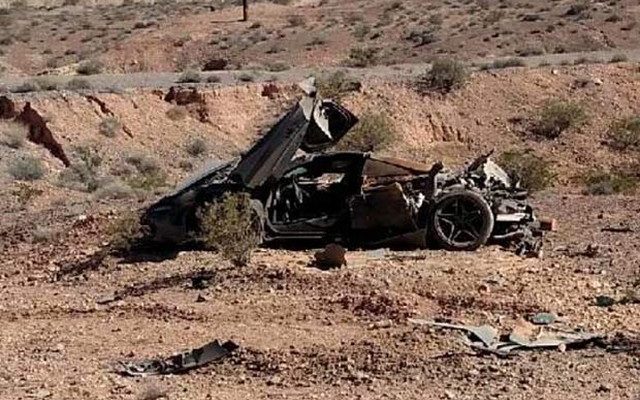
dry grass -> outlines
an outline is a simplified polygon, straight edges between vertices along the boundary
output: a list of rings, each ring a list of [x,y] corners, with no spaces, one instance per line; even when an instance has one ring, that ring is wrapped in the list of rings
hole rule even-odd
[[[31,155],[24,155],[22,156],[18,156],[8,162],[7,170],[14,179],[22,181],[32,181],[40,179],[45,175],[46,171],[45,166],[39,158]]]

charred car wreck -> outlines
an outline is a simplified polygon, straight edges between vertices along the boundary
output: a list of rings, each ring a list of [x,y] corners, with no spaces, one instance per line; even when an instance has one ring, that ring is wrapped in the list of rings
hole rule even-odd
[[[198,174],[146,210],[143,221],[151,227],[153,239],[160,242],[183,243],[193,240],[198,234],[198,209],[230,192],[245,192],[250,195],[253,209],[259,217],[263,244],[339,243],[349,247],[411,246],[416,247],[432,246],[452,250],[473,250],[489,242],[515,243],[518,253],[538,252],[540,243],[536,218],[526,199],[527,193],[519,188],[516,182],[487,156],[482,156],[459,172],[446,171],[440,162],[432,166],[360,152],[324,152],[339,141],[358,121],[350,111],[332,101],[319,99],[311,82],[307,82],[305,96],[241,157]]]

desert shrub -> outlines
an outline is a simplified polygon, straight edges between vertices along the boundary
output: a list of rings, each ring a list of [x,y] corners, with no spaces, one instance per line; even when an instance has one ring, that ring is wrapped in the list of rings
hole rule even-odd
[[[93,75],[101,73],[104,67],[103,63],[97,60],[88,60],[80,63],[76,68],[76,72],[81,75]]]
[[[32,199],[43,194],[43,190],[34,187],[24,182],[18,182],[14,189],[11,192],[13,196],[15,196],[19,203],[23,208],[27,206]]]
[[[16,122],[10,121],[0,121],[0,143],[11,148],[16,149],[21,148],[24,144],[28,136],[28,129],[24,124]]]
[[[496,60],[489,64],[485,64],[481,66],[481,70],[496,69],[500,69],[516,67],[522,67],[526,65],[524,61],[520,58],[515,57],[511,58],[503,59]]]
[[[631,194],[635,192],[639,183],[639,178],[627,171],[614,170],[609,172],[600,170],[595,170],[587,174],[583,179],[585,187],[582,193],[592,195],[607,195],[623,193],[627,194]]]
[[[186,143],[185,148],[186,152],[190,155],[196,157],[203,154],[207,152],[207,145],[204,139],[200,138],[192,138]]]
[[[547,188],[552,185],[556,176],[553,171],[551,163],[535,155],[528,151],[509,151],[500,155],[497,161],[500,166],[511,176],[519,180],[522,187],[530,191],[542,190]]]
[[[70,90],[74,90],[74,91],[91,89],[92,87],[91,83],[87,80],[82,78],[73,78],[66,83],[66,88]]]
[[[13,158],[8,164],[8,172],[14,179],[24,181],[32,181],[37,180],[43,177],[45,173],[45,168],[42,162],[39,158],[29,155],[23,155],[25,156]]]
[[[35,92],[39,90],[39,88],[35,82],[31,81],[27,81],[13,88],[12,89],[11,91],[15,93],[22,93]]]
[[[252,82],[255,80],[255,76],[253,74],[247,73],[241,73],[237,75],[236,78],[239,82]]]
[[[250,261],[251,251],[260,244],[260,233],[258,217],[253,211],[249,196],[243,192],[235,194],[227,194],[221,199],[203,208],[198,214],[201,231],[201,241],[209,248],[219,251],[222,255],[238,265],[245,265]]]
[[[122,127],[121,123],[115,116],[110,116],[103,119],[102,120],[99,125],[99,132],[103,135],[107,137],[111,138],[115,137],[118,132]]]
[[[623,54],[614,54],[609,61],[611,63],[617,63],[626,62],[629,60],[627,55]]]
[[[58,90],[59,86],[57,82],[51,78],[47,77],[40,77],[35,79],[35,85],[40,89],[38,90],[47,91],[51,91]]]
[[[591,5],[589,0],[578,0],[571,4],[569,8],[565,14],[569,16],[574,16],[581,19],[589,18]]]
[[[177,82],[180,83],[197,83],[201,81],[202,79],[201,75],[198,71],[194,70],[187,70],[182,73],[178,78]]]
[[[290,69],[290,66],[283,62],[273,62],[275,63],[270,63],[265,66],[268,71],[273,72],[281,72]]]
[[[74,162],[59,174],[59,182],[60,186],[76,190],[88,192],[94,192],[101,186],[102,180],[99,169],[102,163],[102,158],[96,149],[84,146],[77,146],[73,149],[74,157]]]
[[[157,161],[150,157],[140,154],[136,154],[126,157],[125,161],[134,167],[137,172],[125,178],[125,182],[131,187],[135,189],[150,190],[161,187],[166,186],[166,174],[161,169]]]
[[[609,143],[613,148],[624,150],[630,148],[640,148],[640,116],[633,116],[620,119],[613,122],[609,130],[608,135],[610,140]]]
[[[436,91],[447,92],[460,88],[468,81],[468,73],[466,67],[459,61],[452,59],[440,59],[433,62],[431,69],[425,74],[419,78],[417,86],[420,92]]]
[[[166,111],[166,116],[171,120],[176,121],[184,119],[187,115],[187,111],[185,107],[179,106],[175,106],[170,108],[170,109]]]
[[[366,152],[373,151],[379,151],[385,148],[395,140],[397,135],[393,122],[386,114],[368,112],[363,115],[358,123],[339,143],[337,148],[343,150],[353,150]]]
[[[95,197],[99,199],[125,199],[130,198],[135,196],[134,190],[129,186],[118,180],[114,180],[102,186],[95,191]]]
[[[217,83],[221,82],[221,80],[220,76],[216,75],[209,75],[206,80],[209,83]]]
[[[361,90],[362,84],[354,78],[350,76],[344,71],[337,71],[331,74],[322,76],[316,83],[316,86],[321,97],[329,99],[339,100],[346,94],[352,92]]]
[[[296,15],[290,15],[287,17],[287,21],[291,27],[296,27],[303,26],[307,23],[306,22],[305,18],[301,15],[300,15],[294,14]]]
[[[120,252],[127,252],[142,242],[149,232],[148,227],[141,223],[141,218],[138,212],[129,211],[122,214],[108,226],[107,231],[109,246],[108,246],[111,251]]]
[[[587,119],[587,115],[583,107],[578,103],[567,101],[552,100],[544,104],[538,111],[533,122],[532,127],[534,133],[551,139],[556,138],[569,129],[578,127],[584,123]]]
[[[376,64],[378,56],[378,49],[370,47],[354,47],[350,50],[348,58],[345,62],[346,65],[351,67],[362,68],[370,66]]]

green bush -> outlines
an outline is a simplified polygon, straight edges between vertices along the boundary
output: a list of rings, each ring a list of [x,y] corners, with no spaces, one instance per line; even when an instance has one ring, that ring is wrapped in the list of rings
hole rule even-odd
[[[609,145],[617,149],[624,150],[630,148],[640,148],[640,116],[633,116],[620,119],[613,122],[609,130],[608,135],[610,140]]]
[[[201,233],[200,239],[209,248],[219,251],[222,255],[238,265],[245,265],[250,261],[251,253],[260,243],[260,222],[252,207],[249,195],[242,193],[237,194],[227,194],[220,200],[208,205],[198,213]]]
[[[30,155],[26,155],[22,157],[17,157],[11,160],[8,165],[8,171],[11,176],[17,180],[26,181],[32,181],[37,180],[43,177],[45,173],[45,167],[40,159]]]
[[[532,131],[537,134],[552,139],[559,137],[564,132],[572,128],[577,128],[587,121],[587,115],[583,107],[579,104],[574,102],[554,100],[546,103],[540,108],[533,122]]]
[[[509,151],[500,155],[496,162],[511,176],[519,179],[522,187],[530,191],[536,191],[546,189],[552,185],[556,176],[553,171],[551,163],[535,155],[528,151]]]
[[[103,135],[107,137],[112,138],[116,136],[116,135],[122,127],[121,123],[115,116],[110,116],[105,118],[100,122],[99,127],[99,132]]]
[[[387,115],[379,113],[372,113],[368,112],[361,117],[359,123],[341,140],[337,146],[338,150],[347,150],[367,152],[376,152],[385,148],[395,140],[397,135],[393,122]]]
[[[629,60],[627,55],[623,54],[614,54],[609,61],[611,63],[617,63],[626,62]]]
[[[455,89],[458,89],[465,85],[469,76],[466,67],[459,61],[452,59],[440,59],[433,62],[431,69],[425,74],[418,79],[418,87],[419,91],[425,93],[431,91],[449,92]]]

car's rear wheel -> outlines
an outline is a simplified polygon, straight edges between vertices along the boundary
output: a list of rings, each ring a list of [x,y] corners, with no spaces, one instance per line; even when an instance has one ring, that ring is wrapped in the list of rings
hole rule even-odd
[[[430,220],[430,231],[431,235],[438,245],[447,250],[468,251],[477,249],[487,242],[493,230],[494,222],[494,217],[488,202],[478,193],[467,190],[458,190],[446,193],[437,198],[431,211]]]

